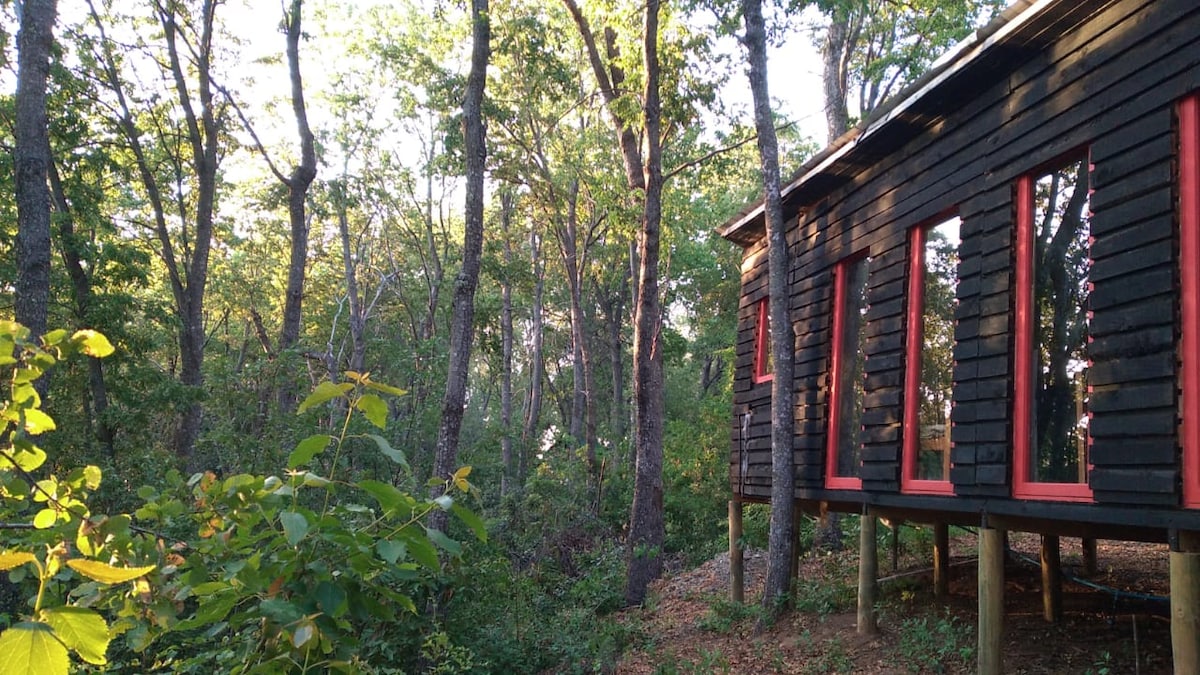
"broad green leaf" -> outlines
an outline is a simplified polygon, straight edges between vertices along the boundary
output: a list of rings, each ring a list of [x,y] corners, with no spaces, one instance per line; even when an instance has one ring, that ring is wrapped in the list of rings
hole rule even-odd
[[[393,510],[399,508],[404,498],[404,494],[399,490],[393,486],[373,479],[368,479],[358,482],[359,487],[373,496],[385,510]]]
[[[42,465],[45,461],[47,457],[46,453],[38,447],[31,444],[25,443],[15,449],[11,456],[17,467],[27,472],[32,472]],[[0,457],[0,469],[4,469],[11,468],[13,464],[10,462],[8,457]]]
[[[100,614],[91,609],[69,606],[63,606],[43,611],[46,623],[53,627],[55,633],[66,646],[78,653],[83,660],[94,665],[103,665],[107,662],[105,655],[110,639],[107,624]]]
[[[309,523],[303,514],[291,511],[287,511],[280,514],[279,518],[289,545],[296,546],[307,534],[309,530]]]
[[[387,394],[395,396],[402,396],[407,394],[407,391],[403,389],[389,385],[368,380],[368,381],[364,383],[367,388]]]
[[[24,411],[24,425],[25,431],[31,435],[38,435],[48,431],[52,431],[56,429],[56,424],[49,415],[37,408],[30,408]]]
[[[80,343],[82,352],[90,357],[102,358],[111,355],[115,350],[113,346],[107,338],[102,334],[96,331],[87,329],[77,331],[72,337],[72,340]]]
[[[43,344],[47,346],[53,346],[58,344],[67,336],[68,332],[66,329],[57,329],[46,332],[43,336],[42,339]]]
[[[69,657],[67,649],[55,636],[52,628],[45,623],[23,622],[14,625],[0,634],[0,675],[67,675],[69,668]]]
[[[36,408],[41,406],[41,398],[31,383],[27,382],[25,383],[14,383],[11,390],[11,398],[13,405],[18,406]]]
[[[297,621],[303,618],[304,614],[303,610],[286,600],[279,598],[268,598],[259,603],[259,607],[261,614],[281,625],[287,625]]]
[[[384,429],[386,425],[388,410],[387,404],[379,397],[373,394],[364,394],[355,402],[355,407],[361,411],[373,425],[380,429]]]
[[[439,570],[439,563],[437,553],[424,531],[419,528],[406,528],[399,533],[406,541],[409,555],[415,560],[431,570]]]
[[[313,407],[344,395],[344,393],[354,386],[345,382],[345,390],[342,386],[329,381],[323,381],[315,387],[313,391],[300,405],[298,409],[298,413],[302,413]]]
[[[72,569],[84,576],[99,582],[109,584],[121,583],[141,577],[155,569],[155,565],[127,568],[116,567],[97,561],[76,558],[68,560],[66,564]]]
[[[482,519],[471,511],[460,504],[456,503],[451,508],[452,512],[470,528],[478,539],[483,542],[487,542],[487,532],[486,527]]]
[[[24,564],[36,561],[36,557],[32,554],[27,552],[20,551],[12,552],[0,553],[0,571],[7,571]]]
[[[9,320],[0,320],[0,334],[10,337],[14,341],[23,341],[27,340],[30,334],[30,330],[23,325],[15,321]]]
[[[315,591],[315,597],[318,607],[329,617],[337,618],[345,614],[348,608],[346,591],[337,585],[327,580],[319,583]]]
[[[332,439],[329,435],[320,434],[307,437],[298,443],[296,449],[289,455],[288,464],[288,469],[293,469],[306,464],[315,456],[324,451]]]
[[[239,594],[232,592],[212,596],[207,601],[200,603],[196,611],[195,615],[177,624],[176,630],[188,630],[223,620],[238,602]]]
[[[393,448],[385,438],[378,435],[370,434],[367,436],[374,441],[382,453],[397,464],[405,468],[406,470],[410,468],[404,453],[400,450]]]
[[[102,480],[102,472],[99,467],[92,465],[88,465],[83,470],[84,479],[86,487],[93,490],[98,488]]]
[[[45,372],[39,368],[18,368],[14,370],[11,381],[15,384],[24,384],[33,382]]]
[[[438,529],[427,529],[427,534],[430,540],[435,544],[455,557],[461,556],[462,548],[460,543],[450,538]]]
[[[391,564],[395,563],[406,555],[407,547],[403,542],[397,542],[389,540],[378,540],[375,545],[377,551],[382,559]]]
[[[57,520],[57,513],[54,509],[46,508],[38,511],[33,520],[33,527],[36,529],[46,529],[54,526]]]

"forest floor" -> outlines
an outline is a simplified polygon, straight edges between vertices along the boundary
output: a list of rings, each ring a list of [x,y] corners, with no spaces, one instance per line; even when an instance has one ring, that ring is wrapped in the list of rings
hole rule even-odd
[[[932,595],[929,547],[901,552],[893,572],[891,552],[885,545],[880,548],[881,601],[879,605],[879,633],[871,638],[856,635],[857,550],[809,554],[802,558],[796,610],[787,613],[765,632],[756,634],[757,604],[766,570],[765,551],[746,551],[745,571],[747,606],[728,602],[728,557],[721,555],[692,570],[669,575],[657,583],[645,608],[627,610],[621,619],[641,637],[616,666],[616,672],[629,675],[691,673],[899,674],[906,673],[967,673],[975,670],[977,588],[975,573],[976,542],[972,533],[952,528],[952,572],[950,597],[940,601]],[[1056,625],[1043,621],[1038,566],[1039,537],[1015,532],[1010,539],[1011,552],[1006,562],[1004,671],[1008,673],[1117,675],[1126,673],[1148,675],[1171,672],[1170,628],[1167,603],[1141,596],[1167,596],[1169,584],[1167,546],[1102,540],[1098,543],[1098,574],[1087,580],[1099,589],[1064,579],[1064,619]],[[1062,539],[1063,575],[1083,574],[1079,539]]]

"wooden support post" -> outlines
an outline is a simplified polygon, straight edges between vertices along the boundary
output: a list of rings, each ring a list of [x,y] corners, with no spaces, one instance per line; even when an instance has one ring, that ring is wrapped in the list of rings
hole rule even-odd
[[[743,505],[741,501],[731,499],[728,503],[729,556],[730,598],[732,602],[740,603],[744,601],[744,559],[741,544],[743,533]]]
[[[877,553],[877,519],[874,515],[864,514],[860,521],[860,560],[858,582],[857,633],[861,635],[871,635],[877,633],[877,624],[875,610],[877,595],[878,562]]]
[[[934,593],[937,598],[946,598],[949,594],[950,555],[949,544],[949,526],[944,523],[934,523],[934,554],[933,558],[934,576]]]
[[[1170,568],[1171,637],[1175,675],[1200,673],[1200,532],[1180,532],[1171,537]]]
[[[1062,583],[1060,539],[1057,535],[1041,535],[1041,574],[1044,618],[1047,622],[1058,623],[1062,617]]]
[[[979,530],[978,589],[978,675],[1000,675],[1002,666],[1002,642],[1004,611],[1004,532],[993,528],[984,527]]]
[[[1082,555],[1084,571],[1084,576],[1089,577],[1093,577],[1098,574],[1097,541],[1095,538],[1082,538],[1081,543]]]

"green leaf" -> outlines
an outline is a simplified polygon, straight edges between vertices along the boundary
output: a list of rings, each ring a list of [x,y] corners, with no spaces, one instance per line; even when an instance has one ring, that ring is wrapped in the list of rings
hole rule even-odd
[[[470,528],[478,539],[483,542],[487,542],[487,532],[486,527],[481,518],[465,507],[460,504],[456,503],[451,508],[452,512]]]
[[[62,606],[43,611],[43,615],[46,622],[54,629],[55,633],[67,647],[76,651],[83,660],[94,665],[103,665],[107,663],[105,655],[110,639],[107,624],[100,614],[91,609],[69,606]]]
[[[46,332],[43,336],[42,339],[43,344],[47,346],[53,346],[58,344],[67,336],[68,332],[66,329],[57,329]]]
[[[113,346],[104,335],[96,331],[87,329],[77,331],[72,337],[72,340],[81,344],[81,351],[85,354],[92,357],[101,358],[111,355],[115,350]]]
[[[339,586],[327,580],[320,582],[315,591],[315,598],[319,608],[330,617],[337,618],[343,615],[348,610],[347,593]]]
[[[224,619],[238,602],[240,596],[234,592],[215,595],[199,605],[194,616],[181,622],[175,626],[175,630],[188,630]]]
[[[373,479],[368,479],[359,482],[358,486],[365,491],[372,495],[385,510],[394,510],[400,507],[405,495],[399,490],[393,486]]]
[[[407,391],[403,389],[389,385],[368,380],[364,383],[366,388],[390,395],[399,396],[407,395]]]
[[[345,392],[353,388],[352,384],[346,383],[339,385],[329,381],[323,381],[315,387],[313,391],[300,405],[298,409],[298,413],[302,413],[313,407],[331,400],[338,397],[344,396]]]
[[[89,465],[83,468],[84,483],[88,489],[94,490],[98,488],[102,480],[102,470],[98,467],[93,465]]]
[[[260,612],[265,616],[279,624],[283,625],[287,625],[300,620],[304,617],[304,612],[298,607],[287,601],[280,598],[270,598],[262,601],[259,605]]]
[[[438,529],[428,529],[427,534],[430,540],[435,544],[455,557],[460,557],[462,552],[462,547],[460,543],[450,538]]]
[[[109,584],[123,583],[144,576],[155,569],[154,565],[139,567],[125,568],[115,567],[98,561],[75,558],[67,561],[67,566],[84,576],[98,582]]]
[[[36,529],[46,529],[51,527],[57,522],[57,513],[54,509],[46,508],[38,511],[33,520],[33,527]]]
[[[377,541],[375,545],[377,551],[382,559],[391,564],[395,563],[406,555],[407,547],[403,542],[397,542],[385,539]]]
[[[364,394],[355,402],[355,407],[361,411],[373,425],[380,429],[384,429],[386,425],[388,410],[387,404],[379,397],[373,394]]]
[[[67,648],[55,637],[53,629],[45,623],[22,622],[14,625],[0,635],[0,675],[67,675],[69,668],[69,658]]]
[[[291,511],[287,511],[280,514],[279,518],[289,545],[296,546],[307,534],[309,530],[309,523],[303,514]]]
[[[405,455],[401,450],[393,448],[385,438],[378,435],[370,434],[367,436],[374,441],[382,453],[394,462],[409,471],[410,468]]]
[[[314,457],[324,451],[332,439],[330,435],[319,434],[307,437],[298,443],[296,449],[289,455],[288,462],[288,468],[293,469],[306,464]]]
[[[29,408],[24,411],[24,425],[25,431],[31,435],[38,435],[48,431],[52,431],[56,429],[56,424],[49,415],[37,408]]]
[[[431,570],[439,570],[439,563],[437,553],[422,529],[406,528],[399,533],[406,540],[408,552],[415,560]]]
[[[7,552],[5,553],[0,553],[0,571],[7,571],[24,564],[36,561],[36,557],[32,554],[27,552]]]

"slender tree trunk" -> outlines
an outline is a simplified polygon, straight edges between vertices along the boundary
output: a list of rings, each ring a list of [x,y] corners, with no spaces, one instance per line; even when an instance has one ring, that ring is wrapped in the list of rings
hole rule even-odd
[[[544,394],[545,367],[544,348],[544,289],[545,267],[542,256],[542,239],[535,224],[530,233],[530,244],[531,266],[534,278],[534,285],[531,306],[530,371],[529,393],[522,437],[522,447],[518,460],[518,482],[523,485],[527,474],[528,458],[532,448],[539,443],[539,430]]]
[[[570,311],[573,365],[573,399],[570,420],[570,432],[577,446],[585,446],[589,472],[595,477],[598,473],[596,446],[594,389],[582,297],[584,253],[579,244],[580,239],[578,206],[579,188],[578,180],[573,180],[567,196],[567,214],[565,226],[556,230],[561,255],[567,276],[570,299]]]
[[[626,603],[639,604],[644,601],[649,583],[661,574],[664,531],[662,466],[663,454],[663,357],[661,345],[661,311],[658,281],[663,187],[661,135],[660,65],[658,59],[658,28],[659,0],[648,0],[645,11],[644,42],[645,78],[644,113],[646,153],[645,173],[646,187],[640,246],[639,299],[635,314],[634,359],[634,399],[638,412],[635,436],[636,458],[634,493],[627,543],[629,566],[625,590]]]
[[[743,0],[744,38],[749,64],[749,80],[753,98],[764,196],[769,272],[769,322],[774,370],[771,413],[772,431],[772,477],[768,572],[762,602],[765,609],[772,611],[779,607],[779,598],[789,595],[794,546],[793,525],[795,510],[793,451],[793,366],[794,342],[788,308],[790,297],[788,285],[789,258],[781,204],[778,148],[767,82],[766,34],[761,0]]]
[[[614,443],[619,444],[624,438],[626,431],[625,427],[624,382],[623,347],[621,336],[621,328],[624,322],[624,298],[628,285],[628,278],[624,277],[617,294],[609,302],[606,309],[606,320],[609,346],[612,398],[610,412],[610,426]],[[618,451],[614,457],[619,466],[622,455]]]
[[[452,309],[449,368],[435,453],[434,477],[445,479],[454,471],[463,416],[473,331],[474,299],[480,269],[483,238],[483,189],[486,155],[486,145],[482,109],[489,52],[488,0],[472,0],[471,6],[473,43],[470,69],[463,106],[464,144],[466,163],[466,193],[463,265],[456,279]],[[430,526],[444,531],[446,524],[446,511],[435,510],[430,521]],[[442,490],[434,487],[435,496]]]
[[[851,49],[850,10],[838,7],[834,10],[822,47],[823,73],[823,86],[825,98],[825,114],[827,126],[828,142],[832,142],[849,129],[849,116],[847,100],[847,93],[849,85],[849,57]]]
[[[356,263],[352,254],[345,192],[347,183],[343,180],[340,185],[337,199],[338,223],[347,293],[348,311],[348,324],[351,341],[351,356],[348,366],[349,370],[360,373],[364,370],[365,352],[364,327],[365,318],[358,286]]]
[[[501,441],[502,469],[500,489],[501,501],[509,493],[511,480],[514,474],[512,413],[513,409],[512,375],[513,361],[513,319],[511,271],[513,262],[512,247],[509,237],[514,205],[514,198],[511,192],[505,191],[500,194],[501,208],[500,222],[503,241],[503,258],[505,268],[501,278],[501,288],[502,302],[500,322],[502,347],[501,382],[501,416],[502,434]]]
[[[15,100],[15,133],[14,162],[17,214],[15,307],[14,318],[28,328],[34,337],[46,333],[50,288],[51,226],[48,180],[50,150],[46,106],[46,96],[56,10],[56,0],[26,0],[19,5],[18,78]],[[45,393],[46,381],[41,380],[38,388]]]

